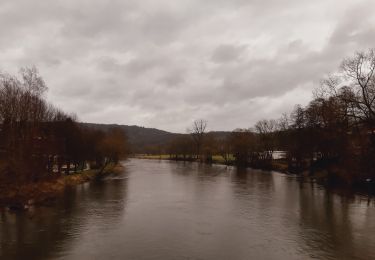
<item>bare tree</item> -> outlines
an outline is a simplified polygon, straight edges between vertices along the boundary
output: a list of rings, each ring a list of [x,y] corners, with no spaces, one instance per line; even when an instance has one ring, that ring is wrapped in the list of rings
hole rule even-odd
[[[362,113],[362,115],[371,128],[375,125],[375,79],[374,75],[375,65],[375,50],[372,49],[366,52],[360,52],[356,53],[353,57],[348,58],[343,61],[341,68],[346,77],[345,79],[349,81],[348,88],[349,86],[357,98],[353,101]]]
[[[20,69],[20,74],[23,81],[23,86],[25,90],[31,93],[33,93],[37,95],[41,95],[42,94],[48,89],[43,79],[39,74],[39,73],[38,69],[34,66],[30,68],[25,67]]]
[[[347,111],[352,120],[359,120],[370,128],[375,128],[375,49],[371,49],[366,52],[357,52],[354,56],[344,59],[337,73],[329,75],[326,79],[322,81],[322,86],[315,94],[323,98],[332,97],[337,97],[347,104]]]
[[[127,152],[126,136],[119,130],[114,129],[105,134],[81,128],[74,115],[69,116],[51,104],[47,102],[43,95],[47,88],[42,78],[35,67],[22,69],[19,77],[0,72],[0,185],[3,178],[13,182],[37,181],[48,176],[59,176],[63,165],[66,165],[66,173],[70,173],[70,167],[73,162],[76,172],[79,165],[85,165],[86,161],[97,161],[100,166],[110,163],[117,163]],[[57,166],[58,174],[54,174],[54,166]]]
[[[278,130],[283,131],[285,131],[289,129],[290,125],[290,120],[289,116],[285,113],[284,112],[280,118],[279,118],[277,122],[277,126]]]
[[[187,129],[190,134],[194,142],[196,148],[196,152],[197,158],[198,160],[200,158],[201,150],[204,140],[205,131],[207,126],[207,121],[202,119],[201,119],[194,121],[194,122],[191,129]]]
[[[253,165],[258,159],[258,154],[256,151],[257,147],[256,146],[256,137],[253,132],[249,129],[235,129],[231,134],[229,138],[230,142],[231,150],[235,159],[235,163],[240,166],[247,166],[248,164]]]
[[[223,138],[218,140],[218,146],[217,144],[218,149],[217,149],[219,154],[221,155],[224,160],[226,165],[228,165],[230,161],[231,155],[232,149],[231,151],[232,146],[231,141],[231,136],[229,135]]]
[[[273,152],[275,148],[275,141],[276,143],[275,135],[276,129],[277,131],[278,124],[276,120],[261,120],[256,123],[255,128],[256,132],[259,134],[262,148],[265,156],[265,159],[269,159],[272,160]]]

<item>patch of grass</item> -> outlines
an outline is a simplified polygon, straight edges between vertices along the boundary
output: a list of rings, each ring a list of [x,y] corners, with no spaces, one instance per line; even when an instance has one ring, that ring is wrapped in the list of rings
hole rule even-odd
[[[213,162],[216,163],[225,164],[225,159],[220,155],[213,155],[212,158]],[[230,155],[228,159],[228,162],[233,162],[235,159],[233,155]]]

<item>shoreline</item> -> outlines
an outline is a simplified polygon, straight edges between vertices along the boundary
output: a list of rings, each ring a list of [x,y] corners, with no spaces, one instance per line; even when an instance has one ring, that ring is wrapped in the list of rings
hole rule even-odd
[[[271,167],[259,167],[243,166],[243,168],[255,169],[256,170],[273,171],[288,175],[293,175],[307,182],[314,182],[328,190],[331,190],[341,194],[343,193],[354,194],[359,194],[369,196],[375,196],[375,183],[373,182],[366,183],[366,182],[349,183],[345,183],[341,180],[337,179],[335,183],[331,183],[329,173],[329,169],[322,169],[312,174],[308,168],[300,172],[293,172],[289,171],[288,165],[281,161],[275,160],[272,163]],[[194,160],[185,160],[181,158],[177,159],[171,158],[167,155],[137,155],[130,158],[142,159],[171,161],[192,162],[198,162],[200,161]],[[232,163],[227,164],[223,161],[219,160],[214,160],[211,162],[201,162],[205,164],[214,164],[230,166],[239,167]]]
[[[149,155],[136,155],[129,158],[141,159],[158,160],[174,161],[193,162],[199,162],[198,160],[194,159],[193,160],[178,158],[180,159],[170,158],[169,156],[161,155],[163,156]],[[288,165],[284,164],[280,161],[274,160],[271,168],[258,168],[247,166],[242,166],[245,168],[250,168],[263,170],[276,171],[286,174],[292,174],[299,175],[288,171]],[[231,161],[231,163],[226,163],[224,162],[226,161],[222,160],[213,159],[212,162],[202,162],[200,163],[209,164],[214,164],[239,167],[237,165],[233,163],[235,161]]]
[[[52,203],[64,193],[65,189],[79,185],[114,173],[115,174],[121,172],[124,165],[118,164],[109,166],[101,172],[99,169],[92,169],[81,172],[73,173],[69,175],[65,175],[54,179],[40,181],[33,183],[26,183],[19,185],[13,184],[2,190],[0,194],[0,210],[8,209],[14,211],[22,211],[34,206],[45,206]]]

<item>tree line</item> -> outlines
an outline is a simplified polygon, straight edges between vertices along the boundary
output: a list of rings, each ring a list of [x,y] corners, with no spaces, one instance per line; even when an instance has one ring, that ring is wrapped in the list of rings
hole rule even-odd
[[[0,183],[18,183],[36,181],[47,178],[55,178],[64,174],[68,174],[88,168],[95,168],[102,170],[110,163],[116,163],[126,154],[127,140],[125,134],[122,130],[114,128],[105,132],[83,127],[78,123],[75,116],[65,113],[47,101],[44,95],[47,90],[46,84],[35,67],[21,69],[18,77],[5,73],[0,73]]]
[[[217,136],[213,132],[205,133],[207,122],[203,120],[196,120],[188,134],[176,138],[165,148],[172,158],[193,160],[212,161],[212,155],[220,155],[226,164],[233,163],[237,165],[272,169],[276,163],[284,163],[290,172],[304,172],[312,175],[324,171],[327,181],[338,182],[349,184],[368,182],[374,182],[375,176],[375,50],[371,49],[364,52],[359,52],[343,60],[338,70],[323,79],[319,87],[314,90],[314,99],[304,107],[297,105],[290,114],[283,114],[280,119],[262,120],[256,123],[252,128],[244,129],[237,129],[224,136]],[[274,151],[278,151],[276,157]]]

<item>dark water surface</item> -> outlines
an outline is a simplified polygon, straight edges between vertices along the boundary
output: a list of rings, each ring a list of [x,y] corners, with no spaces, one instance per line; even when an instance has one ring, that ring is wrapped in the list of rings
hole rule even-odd
[[[353,197],[341,196],[326,191],[311,183],[300,183],[296,178],[282,174],[255,170],[239,170],[230,167],[202,165],[191,163],[131,159],[125,163],[125,172],[118,176],[109,177],[104,180],[79,186],[67,193],[58,205],[48,208],[37,208],[30,212],[16,215],[8,212],[0,212],[0,259],[174,259],[375,259],[375,205],[364,197],[357,196]]]

